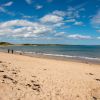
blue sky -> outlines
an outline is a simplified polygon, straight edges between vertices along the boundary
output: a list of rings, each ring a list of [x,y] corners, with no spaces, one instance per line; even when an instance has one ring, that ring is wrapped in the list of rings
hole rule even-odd
[[[4,41],[16,43],[48,43],[67,44],[89,44],[93,45],[96,44],[100,44],[100,0],[0,0],[0,41]]]

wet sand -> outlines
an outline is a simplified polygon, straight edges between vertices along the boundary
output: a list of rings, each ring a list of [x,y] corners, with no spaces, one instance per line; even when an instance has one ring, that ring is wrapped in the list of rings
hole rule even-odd
[[[100,64],[85,63],[79,62],[58,60],[42,58],[31,57],[20,55],[11,54],[3,53],[0,52],[0,100],[100,100]]]

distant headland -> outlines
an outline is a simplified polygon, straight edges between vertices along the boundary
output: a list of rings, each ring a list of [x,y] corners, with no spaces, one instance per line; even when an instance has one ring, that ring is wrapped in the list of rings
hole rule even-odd
[[[13,45],[11,46],[15,45],[18,46],[16,45],[21,46],[63,46],[68,44],[32,44],[28,43],[24,44],[17,44],[6,42],[0,42],[0,46],[8,46]]]

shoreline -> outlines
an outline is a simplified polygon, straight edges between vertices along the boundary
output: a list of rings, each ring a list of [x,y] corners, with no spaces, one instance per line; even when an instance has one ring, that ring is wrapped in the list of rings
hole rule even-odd
[[[43,51],[39,50],[39,52],[37,47],[37,50],[32,50],[34,51],[30,50],[27,50],[27,48],[25,49],[20,48],[20,46],[16,47],[18,48],[15,47],[15,50],[13,46],[9,47],[9,46],[6,47],[1,47],[0,51],[5,52],[7,52],[8,49],[10,49],[14,51],[14,54],[21,54],[27,56],[35,57],[40,58],[53,59],[57,60],[72,61],[79,62],[88,63],[92,64],[90,63],[99,64],[100,64],[100,56],[97,55],[99,54],[97,54],[93,56],[93,53],[92,55],[93,52],[89,54],[90,55],[85,55],[88,53],[83,52],[83,54],[80,54],[80,52],[73,54],[75,53],[70,54],[70,52],[68,53],[59,52],[55,52],[55,51],[54,49],[54,53],[49,51],[50,50],[46,51]]]
[[[89,64],[93,64],[100,65],[100,61],[88,59],[82,59],[78,58],[74,57],[76,58],[71,57],[57,56],[51,55],[45,54],[47,55],[40,53],[30,53],[20,52],[14,51],[13,55],[19,55],[31,57],[36,58],[48,59],[55,60],[67,61],[76,62]],[[10,54],[12,53],[7,53],[7,51],[0,51],[0,52]]]

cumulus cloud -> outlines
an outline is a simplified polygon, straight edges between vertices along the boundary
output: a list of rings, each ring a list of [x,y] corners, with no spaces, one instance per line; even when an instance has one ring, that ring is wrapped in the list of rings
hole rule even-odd
[[[68,19],[64,21],[65,16],[68,16],[65,12],[57,10],[53,11],[52,13],[46,14],[46,15],[39,19],[38,20],[37,22],[34,22],[26,20],[21,19],[19,20],[12,20],[4,22],[1,22],[0,25],[0,36],[9,37],[14,37],[21,38],[19,37],[28,38],[39,38],[37,37],[42,38],[44,36],[52,38],[50,37],[59,37],[57,38],[62,37],[76,39],[91,39],[91,37],[90,36],[86,36],[78,34],[74,34],[66,36],[65,34],[67,33],[63,32],[62,33],[62,29],[61,31],[60,29],[65,28],[61,26],[64,26],[65,22],[71,22],[75,23],[76,21],[76,19],[74,17],[70,19]],[[30,18],[33,16],[27,16],[23,15],[23,18]],[[78,22],[75,24],[79,25],[82,25],[82,22]],[[56,32],[56,29],[59,28],[59,31],[60,32]],[[10,4],[11,3],[7,4],[10,5]],[[41,9],[40,7],[39,9]]]
[[[28,39],[26,38],[30,39],[34,39],[36,38],[40,39],[41,37],[41,39],[45,37],[52,38],[59,38],[64,37],[64,32],[56,32],[56,29],[64,24],[60,22],[58,24],[58,20],[57,23],[48,24],[42,23],[38,21],[39,22],[34,22],[26,20],[21,19],[23,20],[21,20],[13,20],[2,22],[0,24],[0,37],[7,38],[5,37],[10,38],[14,38],[18,39],[23,38]]]
[[[65,13],[63,11],[59,11],[57,10],[53,12],[44,16],[40,19],[41,22],[46,23],[59,23],[63,21],[64,19]]]
[[[0,28],[3,28],[15,26],[35,26],[33,25],[38,23],[33,23],[29,21],[25,20],[10,20],[12,21],[8,21],[0,23]]]
[[[40,19],[42,22],[46,23],[50,22],[51,23],[55,23],[63,21],[63,18],[56,15],[49,14]]]
[[[90,36],[77,34],[71,34],[73,35],[69,35],[66,37],[73,39],[91,39],[93,37]]]
[[[64,16],[65,14],[61,11],[55,10],[57,11],[55,11],[44,16],[37,20],[39,21],[35,22],[32,22],[27,20],[21,19],[23,20],[19,19],[21,20],[12,20],[4,22],[1,22],[0,25],[0,35],[2,36],[13,37],[17,37],[30,38],[44,36],[49,36],[51,37],[60,35],[59,36],[61,35],[59,34],[65,34],[62,32],[60,33],[60,32],[56,34],[56,29],[59,28],[60,30],[62,25],[63,27],[64,23]],[[31,18],[31,16],[26,16],[22,14],[23,18]]]
[[[41,22],[46,23],[58,23],[63,21],[63,17],[58,16],[53,14],[48,14],[46,15],[40,19]]]
[[[13,37],[11,36],[16,37],[36,37],[42,35],[43,35],[50,32],[51,30],[52,32],[52,28],[49,27],[39,23],[27,21],[28,20],[10,20],[12,21],[8,21],[6,22],[0,23],[0,35],[4,36],[8,36]]]

